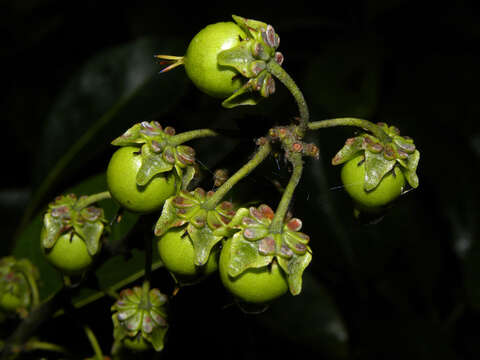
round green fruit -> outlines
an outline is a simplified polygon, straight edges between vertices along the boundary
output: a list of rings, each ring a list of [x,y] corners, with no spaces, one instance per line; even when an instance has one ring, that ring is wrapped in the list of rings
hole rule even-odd
[[[79,275],[85,271],[90,266],[93,261],[93,257],[89,253],[86,245],[82,238],[75,234],[65,233],[58,238],[52,248],[48,249],[44,249],[44,253],[48,261],[55,267],[67,275]]]
[[[158,240],[157,244],[160,257],[165,266],[179,281],[188,283],[209,275],[218,269],[218,247],[216,246],[212,249],[207,263],[203,266],[197,266],[194,262],[194,250],[192,242],[188,234],[185,235],[186,230],[184,226],[180,228],[173,228],[166,233]]]
[[[231,277],[228,273],[228,265],[230,262],[232,237],[225,242],[220,255],[219,271],[221,279],[225,287],[235,296],[241,300],[250,303],[259,303],[257,304],[267,303],[279,297],[287,292],[288,288],[288,284],[284,273],[275,261],[269,266],[258,268],[251,268],[246,270],[236,277]]]
[[[346,162],[341,171],[341,178],[347,192],[357,204],[361,210],[369,211],[373,211],[386,205],[401,195],[405,184],[405,179],[403,173],[396,165],[393,170],[383,177],[379,184],[371,191],[364,190],[365,168],[364,155],[360,155]]]
[[[14,311],[20,307],[24,306],[23,305],[22,299],[15,295],[9,292],[7,292],[0,296],[0,309],[1,309],[8,312]]]
[[[232,22],[221,22],[209,25],[203,29],[193,38],[188,47],[184,60],[185,71],[197,88],[209,95],[218,98],[225,98],[230,96],[244,84],[244,81],[238,72],[233,68],[219,65],[217,61],[217,57],[220,52],[236,46],[240,43],[241,39],[245,39],[246,35],[240,27]]]
[[[144,186],[137,185],[136,180],[137,173],[142,163],[142,158],[140,153],[139,155],[140,148],[132,146],[125,146],[117,150],[112,156],[107,169],[106,175],[108,188],[113,198],[123,207],[133,212],[142,213],[146,213],[158,210],[162,207],[166,199],[174,195],[176,191],[176,184],[175,175],[171,172],[167,175],[159,174],[155,176]]]

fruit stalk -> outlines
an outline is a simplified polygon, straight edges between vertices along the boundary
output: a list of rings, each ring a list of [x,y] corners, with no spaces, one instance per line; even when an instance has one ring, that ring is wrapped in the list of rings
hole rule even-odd
[[[210,129],[196,129],[198,130],[194,130],[181,133],[177,135],[174,135],[169,141],[169,142],[172,146],[176,146],[184,143],[193,139],[194,139],[213,136],[217,136],[220,135],[216,132]]]
[[[97,339],[95,335],[91,329],[86,325],[84,325],[83,328],[86,335],[93,349],[95,354],[95,358],[98,360],[102,360],[104,359],[103,354]]]
[[[307,130],[309,121],[309,110],[307,104],[303,95],[301,91],[294,81],[290,76],[277,62],[273,61],[269,61],[267,64],[267,70],[273,75],[277,78],[286,86],[293,96],[298,105],[300,116],[300,129],[303,134]]]
[[[100,193],[91,195],[85,198],[83,198],[79,199],[75,206],[76,210],[80,210],[92,204],[102,200],[109,199],[111,198],[111,195],[109,191],[105,191]]]
[[[261,145],[258,149],[255,155],[240,169],[233,175],[221,186],[217,190],[212,197],[203,204],[203,208],[209,210],[213,210],[215,207],[221,200],[230,190],[236,183],[246,176],[262,162],[270,154],[271,150],[271,146],[268,141]]]
[[[293,166],[293,171],[288,184],[283,194],[280,202],[275,212],[274,217],[270,226],[270,231],[274,233],[281,233],[282,231],[284,220],[289,207],[290,202],[296,187],[300,180],[303,170],[303,162],[302,157],[300,153],[295,153],[291,155],[290,161]]]
[[[36,282],[34,278],[30,272],[25,272],[23,273],[29,285],[31,291],[32,299],[32,307],[35,308],[40,304],[40,299],[38,289]]]
[[[393,140],[385,133],[385,131],[375,124],[367,120],[356,118],[348,117],[343,118],[339,118],[329,119],[318,121],[312,122],[307,125],[310,130],[316,130],[322,128],[326,128],[340,126],[353,126],[362,128],[369,131],[385,144],[389,143]]]

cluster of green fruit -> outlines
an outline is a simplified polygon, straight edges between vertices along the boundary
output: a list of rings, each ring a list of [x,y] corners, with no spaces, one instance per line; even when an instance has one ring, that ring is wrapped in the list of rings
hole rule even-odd
[[[108,225],[101,208],[93,206],[95,202],[111,197],[123,208],[139,214],[162,212],[155,228],[157,249],[164,266],[180,284],[195,283],[218,270],[223,284],[241,302],[265,304],[290,291],[294,296],[301,292],[302,276],[312,257],[308,236],[300,232],[302,221],[287,215],[288,204],[300,178],[303,164],[302,156],[318,157],[318,147],[302,142],[305,131],[327,126],[309,123],[307,109],[303,97],[288,75],[282,75],[283,55],[278,52],[279,38],[271,26],[259,21],[234,16],[235,22],[222,22],[207,26],[193,38],[184,57],[157,55],[158,59],[171,64],[165,70],[184,64],[187,75],[200,90],[211,96],[226,99],[222,104],[226,107],[256,103],[275,92],[274,75],[292,91],[301,112],[300,124],[271,129],[268,136],[257,141],[259,148],[256,156],[233,176],[225,179],[215,193],[188,189],[196,173],[195,150],[183,143],[195,138],[218,135],[209,129],[177,134],[172,127],[162,127],[158,122],[144,122],[134,125],[111,143],[120,147],[112,156],[106,172],[108,191],[88,197],[61,196],[51,203],[45,217],[41,238],[42,248],[48,261],[67,276],[82,276],[90,266],[101,249],[102,238],[108,234]],[[416,171],[420,155],[410,138],[400,136],[398,129],[382,124],[368,124],[375,134],[365,133],[350,139],[332,160],[333,165],[342,164],[341,178],[358,211],[373,212],[383,211],[389,204],[403,193],[407,183],[414,188],[418,186]],[[163,348],[163,337],[167,328],[163,306],[167,298],[147,283],[143,289],[137,288],[124,292],[113,308],[116,335],[124,346],[138,348],[151,342],[156,350]],[[295,171],[276,212],[266,205],[238,209],[231,203],[220,200],[232,187],[267,157],[277,142]],[[2,295],[0,305],[12,308],[9,296]],[[334,125],[349,125],[348,121],[339,120]],[[158,326],[157,330],[151,327],[152,320]]]

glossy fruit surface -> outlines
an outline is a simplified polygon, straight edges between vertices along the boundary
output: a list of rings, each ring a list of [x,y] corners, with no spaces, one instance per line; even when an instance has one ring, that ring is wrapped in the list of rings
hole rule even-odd
[[[238,276],[232,278],[228,273],[228,266],[231,256],[230,252],[232,239],[230,238],[225,242],[220,255],[219,271],[221,279],[225,287],[235,296],[244,301],[251,303],[266,303],[271,301],[286,293],[288,289],[288,284],[285,276],[281,269],[275,261],[270,266],[254,269],[248,269]]]
[[[196,266],[194,263],[194,249],[191,241],[188,235],[182,237],[185,233],[185,227],[173,228],[166,233],[158,240],[157,244],[160,257],[166,268],[181,280],[193,280],[200,277],[206,276],[216,271],[218,267],[218,247],[214,247],[207,262],[204,266]]]
[[[184,60],[185,69],[188,76],[192,81],[200,90],[213,97],[220,98],[224,98],[228,97],[241,87],[244,82],[238,72],[232,68],[218,65],[217,61],[217,57],[220,52],[231,48],[239,44],[241,38],[246,39],[246,34],[239,26],[232,22],[221,22],[209,25],[196,34],[190,43],[187,50]]]
[[[347,192],[363,209],[374,209],[386,205],[401,195],[405,184],[405,179],[401,170],[396,165],[394,168],[394,174],[391,172],[384,176],[376,188],[370,191],[364,191],[365,168],[364,157],[360,155],[348,161],[343,167],[341,173],[341,178]]]
[[[141,165],[142,156],[139,153],[139,148],[131,146],[126,146],[120,148],[113,154],[108,166],[106,175],[108,188],[113,198],[120,203],[121,206],[133,212],[146,213],[158,210],[162,207],[166,199],[175,194],[176,190],[176,184],[175,175],[171,172],[166,175],[160,174],[156,176],[145,186],[139,186],[136,182],[136,175]]]
[[[65,233],[58,238],[51,249],[44,249],[44,252],[47,259],[52,265],[67,275],[79,275],[90,266],[94,258],[89,254],[85,243],[79,236],[75,234],[71,237],[71,233]]]

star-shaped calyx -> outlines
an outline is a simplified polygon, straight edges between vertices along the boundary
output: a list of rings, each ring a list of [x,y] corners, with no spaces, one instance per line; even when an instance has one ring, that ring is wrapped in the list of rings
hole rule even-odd
[[[88,197],[84,196],[78,198],[74,193],[57,197],[54,201],[49,204],[48,209],[43,220],[44,226],[41,233],[41,244],[45,249],[49,249],[53,247],[59,237],[65,233],[74,231],[85,242],[88,251],[91,256],[97,254],[101,246],[100,240],[105,228],[106,221],[103,209],[91,205],[83,207],[81,202]]]
[[[274,212],[269,206],[262,204],[258,208],[252,207],[248,209],[239,209],[237,213],[241,215],[241,220],[235,227],[240,230],[233,235],[230,262],[228,266],[228,274],[233,277],[238,276],[248,269],[265,267],[276,261],[285,273],[288,281],[290,292],[294,295],[301,293],[302,283],[302,275],[312,258],[311,250],[308,244],[310,237],[300,231],[302,224],[301,220],[297,218],[286,219],[281,232],[277,233],[271,232],[270,226],[274,217]]]
[[[156,351],[161,351],[164,346],[164,338],[168,328],[166,308],[167,297],[156,288],[152,289],[145,285],[142,287],[134,287],[130,289],[125,289],[121,291],[119,299],[114,304],[111,309],[114,312],[112,316],[114,327],[114,339],[118,343],[126,339],[132,339],[136,337],[141,337],[151,343]]]
[[[30,282],[36,282],[39,276],[38,271],[34,265],[27,259],[22,259],[18,260],[10,256],[0,259],[0,308],[6,311],[15,311],[22,317],[26,317],[33,302],[33,292],[37,290],[32,288],[33,285],[36,289],[36,284]]]
[[[238,16],[233,15],[233,20],[247,33],[247,38],[242,40],[237,46],[219,53],[217,58],[219,65],[232,67],[236,69],[240,74],[248,79],[245,85],[224,101],[222,105],[228,108],[248,104],[253,105],[259,102],[262,98],[267,97],[275,92],[275,82],[272,76],[267,69],[267,64],[272,60],[281,66],[284,58],[282,54],[276,51],[280,43],[280,39],[272,26],[260,21],[248,19]]]
[[[338,165],[346,162],[363,152],[365,156],[365,176],[364,189],[367,191],[373,190],[387,173],[393,169],[395,165],[399,165],[407,181],[412,188],[417,188],[419,184],[418,177],[416,171],[420,157],[420,153],[417,149],[412,139],[406,136],[402,137],[398,128],[382,123],[376,124],[386,133],[391,141],[387,142],[383,142],[379,139],[371,134],[365,133],[347,140],[343,148],[336,154],[332,160],[332,165]]]
[[[120,146],[138,146],[142,159],[142,163],[136,175],[136,183],[141,186],[145,185],[157,174],[169,172],[174,170],[178,176],[182,181],[181,185],[184,190],[195,174],[195,152],[193,148],[185,145],[179,145],[174,142],[175,130],[171,127],[163,128],[157,121],[148,122],[144,121],[136,124],[119,137],[112,142],[113,145]]]
[[[194,263],[198,266],[202,266],[206,264],[212,249],[223,237],[228,236],[232,233],[231,223],[236,213],[233,204],[227,201],[222,202],[212,209],[203,206],[215,192],[205,192],[202,188],[198,188],[190,192],[180,190],[179,194],[166,200],[161,215],[156,224],[155,229],[155,235],[160,237],[173,227],[185,226],[192,243],[194,250]]]

